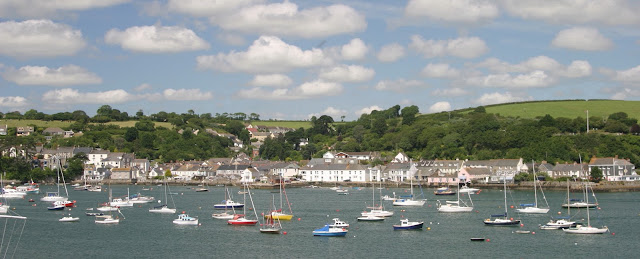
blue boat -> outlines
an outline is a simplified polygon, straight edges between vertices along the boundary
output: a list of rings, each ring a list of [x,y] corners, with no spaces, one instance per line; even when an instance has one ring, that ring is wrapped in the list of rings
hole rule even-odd
[[[394,230],[413,230],[422,229],[423,227],[424,222],[409,222],[409,220],[407,219],[402,219],[400,223],[400,225],[393,225]]]
[[[57,204],[58,205],[54,205],[51,207],[47,207],[48,210],[63,210],[65,209],[65,205]]]
[[[314,230],[313,233],[314,236],[323,236],[332,237],[337,236],[342,237],[347,235],[348,230],[347,230],[343,228],[335,227],[331,227],[327,224],[322,228]]]

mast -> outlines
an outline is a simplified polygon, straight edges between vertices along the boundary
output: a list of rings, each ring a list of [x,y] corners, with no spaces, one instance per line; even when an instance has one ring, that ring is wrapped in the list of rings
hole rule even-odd
[[[536,209],[537,207],[537,188],[536,184],[537,180],[535,172],[535,163],[536,162],[532,161],[533,163],[532,167],[533,171],[534,181],[534,205]]]
[[[589,185],[588,183],[589,182],[585,183],[585,199],[587,206],[586,211],[587,209],[587,215],[588,227],[591,227],[590,222],[590,216],[589,212],[590,208],[588,206],[589,202],[588,197],[588,189],[587,189]]]
[[[504,202],[505,214],[504,214],[506,219],[508,214],[507,208],[507,204],[506,187],[506,172],[504,176],[503,177],[504,189],[503,193],[504,191]]]

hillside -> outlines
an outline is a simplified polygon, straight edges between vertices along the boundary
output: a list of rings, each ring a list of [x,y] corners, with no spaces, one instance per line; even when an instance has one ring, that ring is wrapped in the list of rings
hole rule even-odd
[[[561,117],[570,118],[574,118],[579,117],[586,118],[586,111],[589,110],[589,117],[602,117],[606,118],[610,114],[618,112],[626,112],[630,118],[634,118],[640,120],[640,101],[597,100],[564,100],[562,101],[550,101],[528,102],[514,103],[485,106],[487,113],[497,113],[503,116],[510,117],[533,118],[548,114],[555,118]]]

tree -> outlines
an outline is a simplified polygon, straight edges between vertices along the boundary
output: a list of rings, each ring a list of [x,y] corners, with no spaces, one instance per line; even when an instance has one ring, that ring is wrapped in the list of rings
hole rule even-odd
[[[596,183],[600,182],[603,178],[603,174],[601,170],[597,167],[593,167],[591,170],[590,174],[591,180],[592,181]]]
[[[170,169],[166,169],[164,175],[165,178],[169,178],[172,177],[172,174]]]
[[[129,127],[125,133],[124,135],[124,139],[129,142],[131,142],[135,141],[138,137],[138,132],[137,128],[133,127]]]
[[[419,112],[419,108],[414,105],[403,108],[401,111],[402,121],[403,126],[404,125],[412,125],[416,119],[416,116]]]
[[[97,115],[102,116],[110,117],[112,113],[112,107],[108,105],[102,105],[97,111]]]
[[[139,130],[140,131],[154,131],[155,129],[155,123],[149,120],[143,120],[135,123],[135,129]]]

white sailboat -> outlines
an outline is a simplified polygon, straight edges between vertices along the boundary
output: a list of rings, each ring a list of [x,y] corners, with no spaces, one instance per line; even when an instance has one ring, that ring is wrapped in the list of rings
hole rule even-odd
[[[410,192],[411,192],[409,197],[405,197],[399,196],[401,197],[395,200],[391,203],[395,206],[423,206],[426,201],[426,199],[415,199],[413,188],[413,180],[415,173],[418,171],[416,165],[412,163],[411,162],[411,166],[409,170],[410,184],[411,185]],[[423,196],[422,192],[420,196]]]
[[[226,221],[231,225],[255,225],[259,222],[258,221],[257,213],[254,206],[251,194],[248,190],[247,192],[249,195],[252,207],[254,208],[253,211],[254,211],[255,219],[250,219],[246,217],[246,206],[243,206],[243,214],[236,214],[233,219]],[[247,190],[248,188],[247,184],[245,182],[244,185],[244,189]],[[243,200],[246,204],[246,193],[243,197]]]
[[[584,200],[588,200],[588,197],[586,197],[587,193],[584,193],[584,199],[567,199],[567,202],[563,204],[562,205],[563,208],[594,208],[598,206],[597,199],[594,203],[590,203],[587,201],[585,202]],[[581,156],[579,156],[580,158],[580,163],[581,173],[582,171],[582,167]]]
[[[175,203],[173,200],[173,195],[171,199],[173,203],[173,208],[169,208],[167,204],[168,196],[168,185],[165,178],[164,184],[165,186],[165,204],[163,204],[159,206],[154,207],[150,209],[149,210],[150,213],[172,214],[176,213]],[[161,203],[160,199],[158,202]]]
[[[225,199],[222,204],[218,204],[214,205],[215,210],[216,209],[223,208],[225,211],[221,213],[214,213],[213,212],[212,217],[216,219],[224,219],[228,220],[234,218],[235,210],[235,206],[240,203],[237,203],[231,200],[230,191],[229,193],[228,188],[225,188]],[[234,213],[229,213],[231,212],[227,210],[232,208],[233,212]],[[242,204],[243,208],[244,204]],[[242,206],[238,206],[238,208],[240,207]]]
[[[521,221],[516,219],[510,218],[508,218],[507,205],[507,199],[506,195],[507,191],[506,186],[506,177],[505,175],[503,179],[504,187],[504,210],[505,208],[504,214],[491,215],[491,218],[487,219],[483,221],[485,225],[496,226],[517,226]]]
[[[575,227],[571,227],[563,230],[565,233],[574,234],[602,234],[609,231],[609,230],[606,225],[601,228],[599,228],[591,226],[589,209],[587,209],[587,225],[585,226],[581,224],[576,225]],[[586,181],[584,191],[585,189],[585,197],[587,204],[588,202],[588,188],[590,188],[590,184]],[[595,198],[595,194],[593,194],[594,196]]]
[[[571,221],[571,210],[572,209],[568,208],[568,212],[569,216],[565,217],[559,217],[553,218],[547,223],[545,225],[541,225],[539,229],[559,229],[568,228],[575,225],[576,223],[575,221]],[[569,200],[569,179],[567,179],[567,200]]]
[[[64,176],[62,172],[62,166],[60,161],[58,157],[53,157],[53,160],[55,160],[57,164],[56,166],[57,168],[57,191],[55,192],[47,192],[45,196],[41,198],[41,201],[51,202],[60,201],[68,201],[68,193],[64,179]],[[60,181],[62,178],[62,184],[64,188],[65,194],[67,196],[61,196],[60,193]]]
[[[273,210],[271,216],[272,217],[268,217],[267,218],[265,214],[265,222],[261,225],[260,229],[259,229],[261,233],[274,234],[278,234],[281,232],[282,228],[281,222],[279,217],[274,217],[273,213],[276,209],[275,202],[275,198],[272,194],[272,202]]]
[[[534,186],[534,203],[532,204],[520,204],[520,206],[523,207],[516,210],[521,213],[536,214],[543,214],[548,213],[549,209],[549,206],[543,192],[541,187],[540,187],[545,203],[547,203],[547,207],[545,208],[539,208],[538,206],[537,191],[536,183],[538,182],[535,171],[535,162],[533,162],[533,166]]]
[[[471,195],[467,194],[468,195],[471,206],[470,206],[463,201],[460,200],[459,183],[458,185],[457,200],[455,201],[446,201],[445,204],[441,204],[440,200],[437,200],[437,208],[438,212],[445,212],[449,213],[462,212],[469,212],[473,211],[473,203],[471,199]]]
[[[380,204],[379,206],[375,206],[375,187],[373,183],[372,186],[372,205],[370,211],[365,211],[361,213],[362,218],[373,217],[389,217],[393,216],[394,212],[385,210],[382,201],[382,199],[380,199]]]

